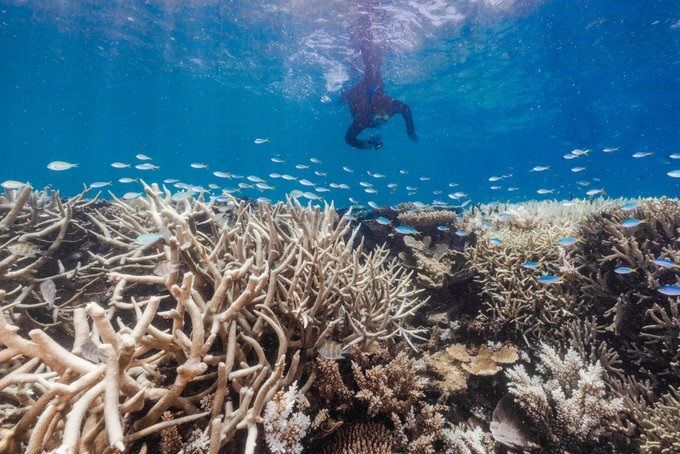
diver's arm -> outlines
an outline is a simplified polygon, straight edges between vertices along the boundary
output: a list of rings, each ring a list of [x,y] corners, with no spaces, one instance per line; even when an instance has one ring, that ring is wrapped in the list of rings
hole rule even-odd
[[[415,131],[415,128],[410,108],[408,105],[397,100],[392,100],[391,106],[392,114],[396,113],[400,113],[403,117],[405,121],[407,133],[410,139],[414,141],[418,141],[418,137]]]
[[[345,138],[346,143],[355,148],[362,149],[369,149],[373,148],[378,149],[382,147],[382,142],[379,137],[372,137],[366,140],[358,139],[358,136],[364,128],[361,127],[358,123],[354,122],[348,129],[346,133]]]

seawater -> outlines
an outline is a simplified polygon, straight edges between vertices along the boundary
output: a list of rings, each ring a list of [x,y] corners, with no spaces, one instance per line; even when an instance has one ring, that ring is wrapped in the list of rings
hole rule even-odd
[[[666,175],[680,165],[667,156],[680,151],[679,81],[680,17],[674,1],[598,0],[583,2],[560,0],[374,1],[385,53],[383,71],[387,93],[411,105],[420,142],[410,143],[398,116],[378,130],[386,145],[380,151],[357,151],[342,141],[351,117],[340,93],[361,77],[362,66],[348,32],[355,17],[351,2],[325,0],[301,2],[279,0],[264,2],[84,1],[56,2],[1,0],[0,9],[0,180],[29,181],[35,188],[50,185],[69,196],[93,181],[113,181],[112,191],[119,195],[140,187],[116,182],[124,176],[156,181],[172,178],[207,187],[211,183],[234,188],[240,180],[226,181],[213,177],[213,170],[259,176],[277,188],[272,191],[242,190],[241,196],[281,199],[300,184],[267,177],[269,173],[290,174],[328,188],[330,182],[350,184],[351,189],[319,194],[345,207],[350,197],[383,205],[405,201],[449,201],[447,194],[461,190],[474,202],[584,197],[587,189],[602,188],[612,197],[679,195],[678,180]],[[137,164],[135,153],[147,153],[160,168],[155,172],[110,168],[114,160]],[[78,163],[78,168],[54,173],[45,166],[54,159]],[[566,161],[562,156],[576,148],[591,150],[588,156]],[[367,195],[359,181],[371,182],[379,192]],[[491,184],[488,177],[512,173],[513,177]],[[192,161],[209,164],[208,170],[190,168]],[[551,166],[546,172],[528,172],[535,165]],[[655,154],[641,159],[631,158],[639,150]],[[539,188],[554,189],[553,194],[537,195]],[[620,147],[616,153],[602,153],[604,147]],[[283,165],[270,161],[274,155],[287,160]],[[373,179],[367,172],[384,173],[384,179]],[[588,167],[581,173],[570,172],[575,165]],[[255,138],[270,138],[268,143],[255,145]],[[308,164],[310,169],[296,169],[295,164]],[[588,179],[588,188],[575,182]],[[323,163],[309,163],[311,156]]]

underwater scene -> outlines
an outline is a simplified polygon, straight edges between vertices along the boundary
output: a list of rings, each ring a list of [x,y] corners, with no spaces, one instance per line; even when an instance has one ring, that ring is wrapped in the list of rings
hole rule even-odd
[[[291,454],[680,453],[680,4],[672,0],[0,0],[0,453]]]

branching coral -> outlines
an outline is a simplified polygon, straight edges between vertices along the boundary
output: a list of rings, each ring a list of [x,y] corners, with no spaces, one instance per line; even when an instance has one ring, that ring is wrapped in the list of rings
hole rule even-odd
[[[310,417],[300,412],[294,412],[294,406],[299,403],[300,397],[298,394],[297,384],[295,381],[286,392],[280,391],[267,403],[263,416],[263,424],[265,432],[265,438],[270,451],[274,453],[287,454],[291,453],[298,454],[302,452],[302,446],[301,441],[304,437],[311,423]]]
[[[676,266],[659,266],[656,262],[660,257],[672,261],[680,261],[680,238],[678,234],[680,227],[680,203],[676,200],[663,199],[645,201],[632,211],[624,212],[619,207],[588,218],[581,226],[579,235],[584,241],[573,251],[573,261],[579,271],[577,275],[580,291],[578,296],[589,304],[598,323],[607,329],[611,343],[615,341],[623,346],[619,351],[625,369],[629,372],[636,372],[641,369],[656,377],[677,382],[680,377],[680,308],[677,298],[670,298],[658,292],[660,285],[680,283],[680,269]],[[632,230],[620,224],[627,218],[634,218],[644,221]],[[614,271],[622,266],[630,267],[633,271],[625,276]]]
[[[383,425],[376,423],[359,423],[344,427],[338,431],[331,443],[321,451],[325,454],[362,454],[366,453],[379,454],[390,454],[393,452],[392,448],[395,443],[395,434]]]
[[[199,450],[207,443],[213,453],[245,432],[245,452],[255,452],[263,410],[280,390],[303,378],[305,364],[328,338],[359,348],[397,338],[410,342],[416,333],[405,322],[422,303],[407,274],[388,258],[385,250],[377,249],[368,254],[354,244],[354,235],[346,221],[339,221],[332,207],[319,210],[290,203],[252,205],[234,200],[225,205],[194,200],[173,200],[169,192],[145,185],[146,197],[129,201],[115,200],[111,208],[93,210],[79,227],[108,247],[89,251],[89,262],[112,283],[107,297],[83,307],[83,297],[73,312],[73,346],[70,352],[41,329],[29,330],[27,339],[10,320],[20,318],[20,302],[4,304],[7,315],[0,315],[0,340],[7,348],[0,353],[0,364],[20,360],[0,382],[0,389],[32,389],[36,399],[20,399],[15,407],[22,415],[16,425],[4,433],[0,446],[12,452],[25,442],[30,453],[59,448],[62,452],[120,450],[172,426],[198,427],[191,442]],[[31,211],[16,204],[4,218],[3,226],[30,217]],[[79,215],[79,200],[67,201],[63,212]],[[13,283],[14,270],[7,265],[0,271],[3,281]],[[207,395],[213,395],[211,410],[201,412],[198,407]],[[311,374],[300,391],[304,395],[315,377]],[[171,420],[161,420],[168,409],[175,415]],[[66,216],[54,229],[69,223]]]
[[[669,392],[665,395],[645,412],[642,421],[643,427],[641,448],[643,452],[658,453],[669,453],[680,452],[680,393],[677,389],[671,388]]]
[[[469,278],[471,274],[465,266],[466,262],[464,255],[459,251],[449,248],[448,244],[444,242],[432,243],[432,237],[426,236],[421,241],[411,236],[404,236],[405,250],[398,255],[407,267],[412,268],[416,273],[416,279],[422,287],[433,289],[440,289],[452,284],[463,281]]]
[[[484,307],[474,326],[486,334],[503,335],[523,339],[528,345],[555,332],[566,321],[575,319],[584,312],[583,304],[568,292],[564,285],[546,285],[538,281],[541,272],[563,275],[565,279],[569,278],[560,268],[570,268],[563,249],[556,242],[570,232],[564,228],[551,226],[525,230],[519,230],[500,227],[479,237],[477,243],[465,249],[468,260],[475,273],[475,280],[479,286]],[[530,269],[523,265],[529,261],[539,262],[538,269]]]
[[[526,413],[530,419],[540,429],[544,448],[549,447],[582,450],[598,437],[608,437],[614,429],[611,420],[617,416],[623,407],[621,399],[612,399],[608,393],[604,380],[604,369],[597,363],[585,364],[580,356],[573,350],[568,350],[563,358],[558,355],[556,351],[544,344],[540,356],[541,363],[539,368],[541,375],[530,376],[522,365],[516,366],[506,372],[509,380],[509,390],[515,401]]]

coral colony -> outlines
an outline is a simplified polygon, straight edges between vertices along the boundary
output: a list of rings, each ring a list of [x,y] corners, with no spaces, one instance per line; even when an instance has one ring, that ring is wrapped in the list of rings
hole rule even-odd
[[[302,206],[294,199],[274,204],[229,198],[175,197],[164,188],[144,184],[144,195],[105,202],[89,191],[66,200],[50,189],[5,188],[0,209],[0,453],[303,453],[483,453],[507,450],[518,452],[680,452],[680,223],[680,201],[671,199],[577,201],[475,206],[461,212],[407,205],[355,213],[337,212],[332,205]]]

